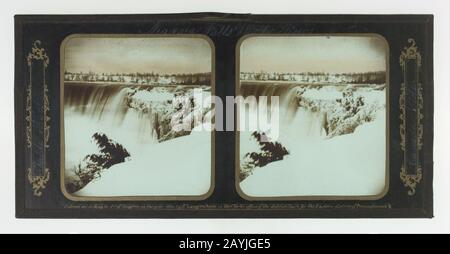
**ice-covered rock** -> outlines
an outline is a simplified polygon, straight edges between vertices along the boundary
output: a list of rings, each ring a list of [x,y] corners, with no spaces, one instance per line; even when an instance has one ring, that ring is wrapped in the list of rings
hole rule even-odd
[[[340,94],[337,90],[327,91],[320,91],[323,89],[327,89],[325,87],[319,90],[310,90],[299,92],[299,106],[315,112],[323,112],[325,115],[324,127],[327,133],[327,137],[330,138],[341,135],[352,133],[359,125],[373,121],[378,111],[384,107],[384,104],[379,102],[385,100],[379,96],[380,92],[376,91],[372,91],[363,95],[356,90],[353,86],[347,86]],[[373,95],[373,92],[377,94],[376,98],[368,98],[368,95]]]
[[[204,89],[189,89],[179,86],[175,88],[161,87],[145,89],[140,89],[129,93],[128,104],[130,108],[137,110],[145,114],[150,114],[152,119],[153,129],[159,142],[167,141],[173,138],[189,135],[194,127],[204,122],[204,117],[211,109],[211,104],[203,103],[202,97],[210,96],[210,92],[204,91]],[[200,99],[198,94],[194,93],[201,93]]]

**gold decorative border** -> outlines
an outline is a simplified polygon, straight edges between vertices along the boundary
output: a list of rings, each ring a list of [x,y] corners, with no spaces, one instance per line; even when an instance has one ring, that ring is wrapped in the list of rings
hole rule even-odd
[[[403,73],[403,77],[404,81],[401,85],[399,102],[400,112],[400,149],[404,152],[404,156],[400,172],[400,177],[405,187],[409,188],[408,195],[413,196],[416,192],[416,188],[423,178],[423,170],[420,164],[419,155],[423,145],[423,127],[422,120],[424,116],[422,112],[423,106],[423,94],[422,96],[423,89],[419,79],[420,68],[422,64],[421,59],[421,55],[414,39],[410,38],[408,40],[409,46],[405,46],[400,56],[399,60]],[[416,146],[417,152],[416,158],[417,166],[415,174],[408,174],[405,164],[407,160],[406,147],[406,107],[405,102],[406,98],[406,86],[405,82],[406,78],[406,60],[416,60],[417,68],[416,74],[417,76],[417,94],[416,98],[417,106],[417,130],[416,134],[417,140]]]
[[[26,140],[29,151],[30,161],[29,160],[30,165],[27,169],[27,178],[32,187],[33,195],[37,197],[42,197],[42,190],[45,189],[50,178],[50,170],[46,166],[46,149],[49,148],[50,127],[49,123],[50,119],[48,115],[50,108],[48,96],[48,86],[46,80],[46,70],[49,64],[49,58],[46,53],[45,49],[41,47],[41,40],[36,40],[33,44],[31,51],[26,58],[29,70],[29,83],[27,87],[26,110]],[[42,175],[35,176],[33,175],[32,166],[33,161],[31,148],[32,150],[32,65],[33,61],[42,61],[44,66],[43,71],[44,86],[43,87],[43,113],[44,117],[43,126],[44,134],[43,171]]]

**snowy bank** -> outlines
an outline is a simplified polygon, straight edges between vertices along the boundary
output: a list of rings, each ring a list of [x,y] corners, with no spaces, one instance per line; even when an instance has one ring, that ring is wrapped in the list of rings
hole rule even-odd
[[[101,177],[91,182],[82,189],[73,195],[78,196],[155,196],[178,195],[196,196],[207,193],[211,185],[211,132],[200,131],[198,132],[192,132],[190,135],[174,139],[151,146],[142,146],[140,153],[132,156],[130,161],[115,165],[103,172]]]
[[[245,194],[249,196],[260,197],[324,195],[329,196],[344,196],[348,195],[355,196],[376,195],[381,193],[385,188],[386,166],[386,157],[385,152],[386,146],[385,125],[385,110],[381,110],[377,115],[375,120],[357,127],[353,134],[337,136],[331,139],[309,139],[295,138],[289,142],[282,142],[290,150],[290,154],[280,161],[273,162],[254,171],[252,175],[241,182],[240,187]]]

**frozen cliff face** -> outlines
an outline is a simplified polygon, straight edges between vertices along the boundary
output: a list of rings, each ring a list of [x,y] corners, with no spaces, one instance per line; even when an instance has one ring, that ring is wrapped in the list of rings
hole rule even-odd
[[[169,88],[161,87],[149,89],[144,89],[131,91],[128,96],[128,104],[131,109],[137,110],[145,114],[151,115],[153,125],[153,129],[156,134],[158,142],[166,141],[180,136],[189,135],[192,129],[204,122],[204,117],[211,109],[211,104],[203,103],[204,98],[211,95],[210,93],[201,89],[184,88],[180,86],[176,88]]]
[[[357,89],[352,86],[348,86],[341,92],[334,90],[319,92],[325,88],[314,90],[299,90],[299,106],[315,112],[322,112],[324,115],[324,120],[323,127],[326,131],[327,137],[330,138],[341,135],[353,133],[357,127],[365,123],[373,121],[378,111],[384,107],[384,91],[380,91],[379,86],[372,88],[363,88]]]

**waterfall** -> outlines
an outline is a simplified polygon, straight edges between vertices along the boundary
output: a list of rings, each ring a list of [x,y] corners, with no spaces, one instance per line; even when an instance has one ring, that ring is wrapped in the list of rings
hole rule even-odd
[[[127,107],[126,102],[127,96],[130,91],[129,87],[121,85],[88,84],[65,84],[64,91],[64,104],[65,108],[72,109],[93,118],[101,119],[106,115],[110,114],[123,119],[124,116],[127,112],[128,107]]]
[[[243,82],[241,85],[241,95],[245,98],[249,96],[255,96],[258,102],[261,95],[268,98],[268,106],[270,106],[270,99],[272,96],[276,96],[279,98],[280,112],[288,120],[293,117],[296,113],[298,109],[298,99],[297,92],[300,85],[294,84],[286,84],[264,83],[257,83]]]
[[[322,138],[326,136],[324,128],[326,121],[325,113],[321,112],[313,112],[305,108],[299,107],[299,96],[298,92],[304,87],[308,87],[308,84],[277,83],[271,82],[241,82],[241,94],[245,99],[249,96],[255,96],[258,102],[260,96],[264,96],[268,97],[268,103],[270,106],[270,96],[278,96],[279,100],[279,111],[280,117],[279,128],[280,132],[279,139],[283,144],[301,142],[307,139],[312,139]],[[245,108],[241,108],[241,112],[249,112],[249,114],[258,114],[256,108],[251,109],[248,104]]]
[[[120,136],[124,139],[135,139],[135,142],[129,143],[152,143],[156,142],[159,127],[157,118],[159,117],[157,112],[153,112],[151,109],[141,110],[130,108],[129,103],[130,97],[136,89],[142,89],[135,86],[112,84],[66,83],[64,89],[64,110],[67,117],[88,119],[91,126],[91,132],[103,132],[109,135],[116,136]],[[80,126],[81,130],[84,127]]]

